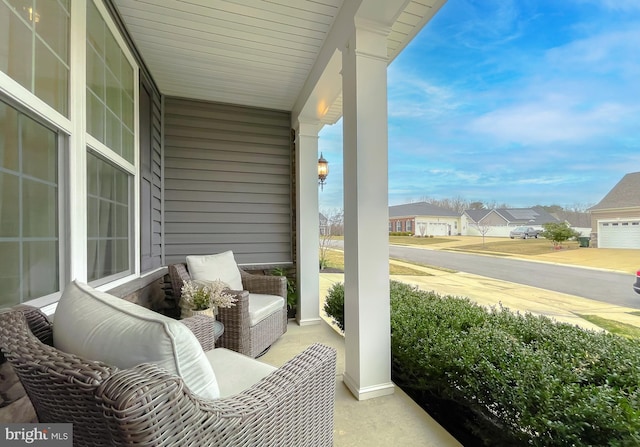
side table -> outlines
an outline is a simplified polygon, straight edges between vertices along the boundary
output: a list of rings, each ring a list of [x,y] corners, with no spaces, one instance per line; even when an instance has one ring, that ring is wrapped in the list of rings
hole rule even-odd
[[[214,340],[217,341],[224,332],[224,327],[223,323],[217,320],[216,320],[214,324],[214,329],[213,327],[214,335]]]

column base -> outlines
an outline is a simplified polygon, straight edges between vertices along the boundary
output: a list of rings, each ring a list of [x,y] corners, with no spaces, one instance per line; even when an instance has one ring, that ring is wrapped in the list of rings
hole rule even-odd
[[[343,381],[344,383],[357,400],[361,401],[393,394],[394,393],[395,385],[391,382],[367,387],[359,388],[354,380],[345,372],[343,375]]]
[[[305,326],[318,325],[323,321],[322,318],[317,317],[319,318],[303,319],[297,319],[297,322],[299,326]]]

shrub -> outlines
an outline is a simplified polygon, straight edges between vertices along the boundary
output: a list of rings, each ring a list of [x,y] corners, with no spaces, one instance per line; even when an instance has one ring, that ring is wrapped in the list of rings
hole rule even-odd
[[[329,288],[324,306],[324,311],[341,330],[344,331],[344,287],[343,283],[335,283]]]
[[[391,330],[392,372],[394,381],[413,395],[434,396],[468,409],[475,417],[466,419],[464,423],[490,446],[528,445],[540,446],[606,445],[611,446],[640,445],[640,349],[634,341],[601,332],[589,331],[544,317],[515,313],[500,307],[488,310],[464,298],[442,296],[391,281]],[[344,322],[340,306],[344,301],[344,288],[336,283],[331,306],[324,309],[335,320]]]
[[[391,295],[392,358],[394,379],[400,386],[432,394],[465,405],[477,416],[473,430],[489,445],[532,445],[536,446],[579,445],[637,445],[640,441],[640,351],[634,342],[616,336],[588,331],[566,324],[557,323],[545,317],[517,314],[501,308],[487,310],[463,298],[443,297],[404,286],[400,295]]]

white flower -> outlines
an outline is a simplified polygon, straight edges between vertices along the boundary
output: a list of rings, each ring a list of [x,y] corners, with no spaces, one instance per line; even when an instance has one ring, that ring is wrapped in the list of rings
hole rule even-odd
[[[218,279],[214,281],[185,281],[181,290],[182,295],[180,305],[181,309],[203,310],[212,307],[232,307],[237,300],[234,295],[224,292],[230,288],[226,284]]]

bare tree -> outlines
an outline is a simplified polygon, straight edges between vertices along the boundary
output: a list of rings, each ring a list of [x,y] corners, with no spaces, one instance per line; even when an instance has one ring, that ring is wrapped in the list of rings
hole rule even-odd
[[[334,236],[344,235],[344,211],[341,209],[334,209],[332,210],[326,210],[321,213],[320,218],[321,219],[319,245],[320,250],[319,255],[319,266],[322,271],[327,265],[327,254],[332,245],[332,241]]]
[[[485,235],[490,231],[491,227],[491,226],[486,223],[483,223],[481,220],[480,222],[471,224],[472,225],[479,231],[482,236],[482,240],[483,248],[485,245]]]

